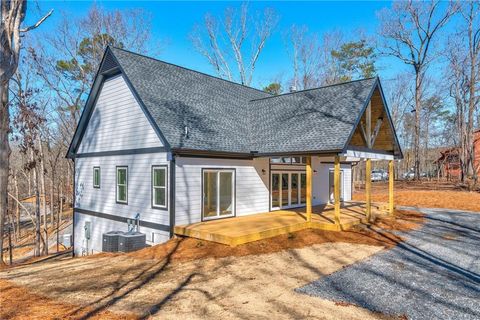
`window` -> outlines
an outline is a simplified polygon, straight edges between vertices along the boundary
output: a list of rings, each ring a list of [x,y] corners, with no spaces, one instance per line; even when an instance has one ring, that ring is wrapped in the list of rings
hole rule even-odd
[[[117,167],[116,170],[116,199],[117,203],[122,203],[127,204],[128,202],[128,167]]]
[[[203,220],[214,219],[235,216],[234,206],[235,208],[235,171],[232,169],[204,169],[203,172]]]
[[[93,187],[96,188],[100,188],[101,179],[100,172],[100,167],[93,167]]]
[[[275,164],[301,165],[306,164],[306,157],[271,157],[270,159],[270,163]]]
[[[273,163],[277,164],[280,163],[281,163],[281,158],[279,157],[272,157],[271,159],[270,157],[270,162]]]
[[[167,166],[153,166],[152,169],[152,207],[157,208],[167,208]]]

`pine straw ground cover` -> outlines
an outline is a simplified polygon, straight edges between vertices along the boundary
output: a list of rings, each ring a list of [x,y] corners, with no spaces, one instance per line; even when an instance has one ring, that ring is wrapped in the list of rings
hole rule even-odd
[[[172,319],[181,317],[218,319],[246,317],[265,318],[288,318],[315,317],[335,319],[339,317],[372,319],[386,317],[355,306],[342,306],[333,302],[299,294],[293,291],[298,287],[398,243],[401,239],[392,233],[393,230],[411,230],[419,227],[423,221],[423,216],[413,212],[397,211],[394,217],[379,217],[372,226],[361,226],[345,232],[332,232],[317,230],[305,230],[232,248],[223,245],[192,239],[174,239],[164,244],[128,254],[101,254],[88,257],[20,266],[0,272],[0,319],[88,319],[136,319],[147,318]]]
[[[9,281],[0,280],[0,319],[65,319],[79,307],[77,306],[61,302],[36,294],[32,294],[29,290],[24,287],[18,286]],[[134,316],[120,315],[107,311],[100,311],[89,319],[103,319],[107,320],[122,319],[128,320],[138,318]],[[88,312],[88,308],[85,310]]]
[[[480,192],[474,191],[465,191],[453,184],[449,183],[407,182],[400,181],[395,184],[394,196],[395,205],[420,207],[429,208],[441,208],[473,211],[480,212]],[[374,183],[372,190],[372,201],[377,202],[388,202],[388,185],[385,183]],[[360,201],[365,201],[365,195],[363,190],[353,193],[353,200]]]

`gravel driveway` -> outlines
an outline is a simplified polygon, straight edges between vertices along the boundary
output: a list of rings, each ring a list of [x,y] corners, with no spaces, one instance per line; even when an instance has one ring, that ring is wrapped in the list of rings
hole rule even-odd
[[[330,300],[346,302],[390,315],[401,316],[405,315],[410,319],[480,319],[480,214],[446,209],[416,209],[426,214],[426,223],[420,230],[399,234],[407,240],[389,251],[384,251],[356,264],[352,265],[297,289],[300,292]]]

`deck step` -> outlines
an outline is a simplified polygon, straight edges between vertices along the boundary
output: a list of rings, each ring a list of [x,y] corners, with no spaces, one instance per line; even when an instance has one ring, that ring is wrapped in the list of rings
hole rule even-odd
[[[243,244],[282,235],[307,229],[313,229],[329,231],[344,231],[352,228],[355,226],[366,222],[366,219],[359,218],[352,221],[341,223],[340,225],[331,223],[311,222],[304,222],[266,229],[260,231],[248,233],[238,236],[232,236],[220,233],[199,230],[193,226],[176,226],[174,229],[175,234],[181,236],[185,236],[202,240],[210,241],[227,245],[234,247]]]

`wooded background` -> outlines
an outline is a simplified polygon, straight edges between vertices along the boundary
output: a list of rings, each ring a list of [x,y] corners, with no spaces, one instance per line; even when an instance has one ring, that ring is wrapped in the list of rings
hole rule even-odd
[[[192,26],[189,37],[193,49],[211,65],[216,76],[251,86],[259,86],[255,80],[263,52],[273,34],[281,33],[285,44],[284,54],[290,58],[291,76],[278,76],[259,88],[274,94],[377,76],[379,58],[388,56],[409,67],[407,71],[383,82],[388,104],[406,158],[396,166],[398,177],[412,169],[416,179],[435,175],[441,150],[458,146],[461,171],[460,182],[476,185],[479,170],[474,161],[473,133],[480,123],[480,112],[478,106],[478,88],[480,36],[479,2],[400,1],[377,13],[379,27],[375,34],[360,32],[348,34],[335,30],[321,34],[310,32],[308,26],[299,24],[282,31],[278,26],[281,16],[271,7],[257,11],[242,3],[225,10],[224,15],[216,16],[206,12],[203,20]],[[62,223],[70,221],[73,192],[73,164],[65,156],[106,45],[123,48],[162,59],[162,49],[166,44],[151,33],[152,17],[142,9],[109,11],[93,3],[86,16],[74,16],[46,10],[31,27],[24,25],[27,8],[26,1],[2,1],[0,32],[0,185],[0,227],[0,249],[9,232],[15,244],[29,238],[35,245],[35,255],[47,254],[50,247],[48,241]],[[53,32],[43,33],[41,23],[53,14],[62,15]],[[22,230],[21,214],[31,222]]]

